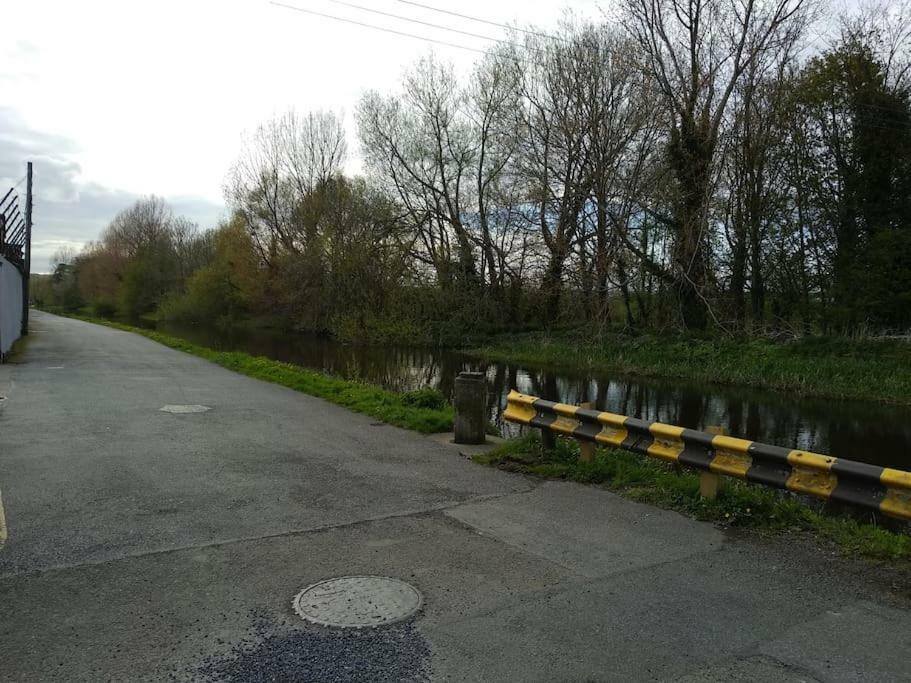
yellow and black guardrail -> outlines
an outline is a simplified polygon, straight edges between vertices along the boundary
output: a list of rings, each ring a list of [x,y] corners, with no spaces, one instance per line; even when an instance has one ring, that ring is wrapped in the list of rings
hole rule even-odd
[[[873,509],[890,516],[911,521],[911,473],[799,450],[794,450],[727,436],[709,433],[546,400],[512,390],[509,395],[504,416],[507,420],[590,443],[623,449],[718,475],[723,475],[786,490]]]

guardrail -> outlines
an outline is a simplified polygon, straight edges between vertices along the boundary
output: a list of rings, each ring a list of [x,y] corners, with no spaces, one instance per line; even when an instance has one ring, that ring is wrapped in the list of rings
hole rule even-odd
[[[587,443],[615,447],[693,468],[704,473],[728,476],[768,486],[873,509],[890,516],[911,521],[911,473],[799,450],[793,450],[728,436],[708,433],[547,400],[513,391],[509,394],[504,417],[509,421],[541,429],[543,433],[563,435]]]

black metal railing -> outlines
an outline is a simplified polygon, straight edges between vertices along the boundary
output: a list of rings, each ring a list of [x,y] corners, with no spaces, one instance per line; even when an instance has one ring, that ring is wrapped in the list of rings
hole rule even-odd
[[[26,216],[20,207],[19,196],[16,191],[16,187],[12,187],[5,193],[0,201],[0,255],[20,266],[24,266],[26,254],[27,232]]]

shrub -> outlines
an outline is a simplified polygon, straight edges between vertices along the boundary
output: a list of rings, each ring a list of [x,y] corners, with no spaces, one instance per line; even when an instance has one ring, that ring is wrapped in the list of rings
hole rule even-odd
[[[95,315],[102,318],[113,318],[117,311],[116,307],[113,303],[106,301],[96,301],[92,307]]]
[[[448,406],[448,401],[442,393],[435,389],[429,387],[425,387],[420,389],[404,393],[401,398],[403,404],[411,407],[420,408],[425,408],[439,410]]]

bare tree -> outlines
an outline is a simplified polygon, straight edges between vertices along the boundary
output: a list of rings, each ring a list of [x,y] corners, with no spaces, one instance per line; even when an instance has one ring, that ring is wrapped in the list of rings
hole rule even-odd
[[[130,207],[119,212],[102,235],[102,241],[120,252],[126,257],[131,258],[136,256],[141,250],[159,246],[170,241],[171,232],[174,216],[173,210],[162,198],[152,195],[137,201]]]
[[[215,231],[200,232],[198,225],[179,215],[172,222],[170,229],[172,243],[177,265],[177,285],[182,288],[187,279],[198,269],[209,264],[215,257]]]
[[[516,112],[519,108],[518,73],[511,55],[505,49],[490,51],[477,66],[469,90],[466,105],[476,147],[473,161],[474,195],[476,199],[477,232],[481,250],[480,279],[489,283],[495,298],[499,298],[508,277],[515,277],[517,273],[513,256],[522,237],[521,224],[517,209],[522,200],[521,189],[515,181],[515,165],[519,142]]]
[[[368,93],[361,102],[358,112],[359,130],[368,167],[385,181],[400,200],[416,233],[416,242],[423,248],[415,255],[432,267],[439,281],[444,285],[455,281],[476,282],[478,278],[477,261],[466,216],[472,208],[472,178],[470,172],[475,153],[475,145],[464,112],[465,96],[451,69],[430,57],[421,60],[405,80],[403,97],[383,97],[376,93]]]
[[[320,111],[303,117],[292,111],[262,125],[244,140],[242,151],[229,175],[225,190],[228,203],[243,218],[265,261],[271,264],[281,252],[300,254],[312,243],[319,229],[320,210],[317,192],[330,178],[340,173],[346,156],[345,133],[339,117],[332,113]]]
[[[727,163],[724,170],[725,182],[728,192],[726,230],[725,236],[731,255],[730,289],[735,321],[742,326],[746,317],[746,293],[749,289],[752,319],[757,325],[763,321],[766,297],[765,256],[765,243],[775,224],[785,224],[789,191],[787,186],[784,147],[791,110],[788,101],[794,56],[795,42],[783,41],[750,63],[733,92],[731,102],[731,122],[726,147]]]
[[[347,145],[341,117],[326,111],[310,112],[304,117],[291,110],[278,120],[283,155],[284,169],[295,185],[300,200],[316,191],[322,185],[340,173],[347,156]]]
[[[645,180],[656,155],[656,109],[650,105],[650,82],[642,79],[634,61],[635,50],[629,39],[611,27],[588,25],[579,30],[579,38],[586,46],[590,66],[580,87],[586,92],[585,99],[590,109],[587,119],[592,126],[589,132],[591,151],[588,162],[591,178],[591,196],[583,215],[585,220],[578,240],[583,269],[583,287],[588,303],[587,309],[598,326],[604,326],[610,319],[611,286],[616,286],[622,294],[628,324],[633,322],[629,289],[630,282],[622,237],[630,233],[631,223],[638,222]],[[585,263],[590,274],[585,274]]]
[[[527,36],[524,55],[516,54],[516,62],[524,66],[520,83],[522,101],[520,173],[526,186],[531,223],[538,229],[547,254],[541,285],[544,302],[545,324],[552,324],[558,318],[566,266],[579,233],[583,210],[590,195],[592,180],[590,160],[593,152],[591,134],[596,124],[588,93],[582,85],[592,72],[591,51],[585,37],[577,35],[570,26],[564,25],[560,41],[548,41],[535,36]]]
[[[908,87],[911,80],[911,0],[868,0],[862,2],[855,13],[840,16],[842,42],[856,41],[870,46],[882,64],[886,85],[897,90]]]
[[[709,206],[720,134],[731,95],[744,74],[764,53],[804,27],[808,0],[624,0],[624,23],[642,50],[644,66],[656,82],[669,118],[668,143],[669,160],[676,186],[672,214],[666,218],[673,231],[672,276],[678,295],[682,320],[688,328],[704,328],[709,314],[707,299],[711,276],[708,250],[709,232]]]

